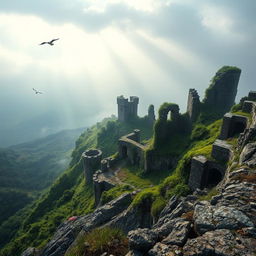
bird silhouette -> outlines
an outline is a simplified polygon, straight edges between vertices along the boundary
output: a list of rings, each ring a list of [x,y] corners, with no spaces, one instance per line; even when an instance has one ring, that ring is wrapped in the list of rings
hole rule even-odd
[[[43,94],[43,93],[39,91],[34,88],[32,88],[36,95],[37,94]]]
[[[47,42],[43,42],[38,45],[41,45],[48,44],[52,46],[54,45],[54,41],[56,41],[60,39],[58,38],[56,39],[52,39],[52,40]]]

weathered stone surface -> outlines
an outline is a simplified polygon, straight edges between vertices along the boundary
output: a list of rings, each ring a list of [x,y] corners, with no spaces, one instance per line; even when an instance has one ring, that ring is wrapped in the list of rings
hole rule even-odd
[[[78,218],[74,221],[67,221],[60,225],[53,237],[51,241],[47,244],[42,253],[41,256],[63,256],[68,248],[73,243],[76,238],[78,234],[82,229],[87,232],[111,220],[112,218],[125,210],[131,202],[132,198],[131,199],[131,194],[125,194],[101,207],[97,209],[92,213]]]
[[[158,243],[148,252],[148,256],[182,256],[182,249],[179,247],[175,245],[167,245],[162,243]]]
[[[234,103],[237,91],[237,88],[241,72],[241,70],[237,68],[227,67],[223,67],[217,71],[214,78],[212,79],[212,83],[206,91],[204,101],[203,99],[204,104],[208,109],[212,109],[221,116],[222,115],[230,109]]]
[[[235,235],[229,230],[223,229],[218,230],[205,233],[204,235],[194,239],[188,240],[188,241],[183,248],[183,256],[208,256],[206,255],[213,256],[238,256],[242,255],[251,256],[255,255],[256,240],[250,238],[246,239],[241,237],[242,236]]]
[[[190,211],[194,209],[193,203],[192,203],[189,201],[183,200],[178,204],[176,208],[169,213],[165,215],[163,215],[153,227],[155,228],[159,228],[163,226],[165,224],[171,220],[175,219],[176,218],[181,217],[182,214]]]
[[[136,230],[131,231],[128,233],[129,245],[130,249],[136,250],[144,252],[148,251],[149,249],[153,247],[157,240],[157,236],[156,233],[155,233],[149,229],[138,229]]]
[[[31,247],[27,248],[21,255],[22,256],[39,256],[40,252],[37,248]]]
[[[233,230],[238,229],[244,227],[253,227],[252,221],[242,212],[234,208],[230,207],[222,206],[218,207],[209,205],[202,205],[198,204],[195,208],[194,215],[194,220],[195,228],[197,233],[202,234],[208,231],[218,229],[229,229]]]
[[[215,159],[219,161],[223,161],[227,162],[232,156],[232,146],[225,141],[217,139],[214,143],[212,147],[212,149],[211,156]]]
[[[145,209],[137,208],[139,207],[132,207],[125,210],[125,211],[118,215],[105,225],[109,226],[116,227],[122,230],[126,233],[127,233],[132,230],[134,230],[140,228],[149,228],[151,227],[152,219],[149,208],[148,210],[146,206]]]
[[[141,252],[134,250],[130,251],[124,256],[143,256],[143,254]]]
[[[160,240],[167,236],[173,231],[175,227],[179,225],[179,224],[184,222],[184,219],[180,218],[171,219],[165,218],[163,222],[159,223],[157,223],[154,225],[152,230],[157,234],[160,239]]]
[[[160,218],[172,212],[178,204],[179,202],[180,204],[180,199],[179,201],[178,197],[174,196],[172,196],[168,202],[165,207],[161,212],[159,218]]]
[[[162,243],[169,245],[172,245],[183,246],[187,240],[188,234],[191,228],[191,226],[190,222],[186,221],[182,220],[184,221],[176,222],[173,228],[171,233],[163,240],[162,239]]]
[[[247,144],[245,147],[244,147],[240,156],[240,164],[245,164],[249,166],[251,168],[256,167],[256,142],[252,143]]]

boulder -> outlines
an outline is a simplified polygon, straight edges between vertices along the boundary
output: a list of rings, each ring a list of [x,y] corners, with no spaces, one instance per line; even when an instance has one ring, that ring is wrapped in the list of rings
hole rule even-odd
[[[187,240],[189,232],[191,228],[191,226],[190,222],[186,221],[182,220],[184,221],[176,222],[176,223],[173,228],[171,233],[163,240],[162,239],[162,243],[169,245],[172,245],[183,246]]]
[[[249,143],[244,147],[240,156],[240,164],[245,164],[249,166],[251,168],[256,167],[256,142],[252,143]]]
[[[146,252],[151,248],[153,247],[157,240],[157,234],[150,230],[150,229],[144,228],[146,229],[139,229],[133,230],[128,233],[129,244],[129,248],[135,250],[141,251],[142,252]]]
[[[75,220],[71,222],[67,221],[60,225],[50,242],[46,245],[42,252],[41,256],[63,256],[67,250],[72,244],[82,229],[85,233],[91,230],[104,224],[109,221],[115,216],[122,212],[128,207],[132,200],[131,194],[126,193],[114,200],[97,209],[93,213],[80,217]]]
[[[155,246],[148,252],[148,256],[182,256],[182,249],[179,247],[175,245],[168,245],[158,242],[160,243],[155,244]]]
[[[210,204],[206,205],[202,205],[198,204],[195,208],[194,215],[194,219],[195,229],[198,234],[202,234],[208,231],[219,229],[227,229],[234,230],[245,227],[252,227],[254,226],[251,220],[242,212],[232,207],[222,206],[211,206]]]
[[[255,255],[255,251],[256,241],[255,239],[248,238],[244,238],[238,235],[233,234],[230,230],[223,229],[207,232],[202,236],[189,240],[188,241],[183,248],[183,256],[204,256],[208,255],[215,256],[236,256],[241,255],[251,256]]]

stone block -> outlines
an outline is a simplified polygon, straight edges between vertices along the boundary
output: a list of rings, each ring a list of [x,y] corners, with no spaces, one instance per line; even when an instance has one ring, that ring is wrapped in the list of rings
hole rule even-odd
[[[228,162],[232,155],[232,146],[230,145],[225,141],[217,139],[214,143],[212,149],[211,156],[215,159],[219,161],[221,161]]]

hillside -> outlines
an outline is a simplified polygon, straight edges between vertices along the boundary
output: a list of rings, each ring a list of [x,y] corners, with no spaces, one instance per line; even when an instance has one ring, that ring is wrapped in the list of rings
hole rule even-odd
[[[152,256],[169,255],[225,255],[240,255],[245,249],[248,256],[256,252],[249,245],[255,242],[255,218],[253,200],[253,188],[255,184],[256,93],[252,92],[233,107],[241,70],[235,67],[223,67],[217,72],[205,94],[205,98],[201,102],[195,89],[190,89],[189,93],[187,113],[179,114],[179,105],[172,103],[163,103],[158,112],[158,116],[153,128],[149,116],[142,118],[133,118],[127,122],[127,116],[134,112],[134,106],[138,100],[134,96],[129,103],[122,96],[117,99],[127,107],[119,109],[119,120],[108,118],[88,129],[77,140],[69,168],[34,205],[19,213],[16,220],[23,225],[1,251],[0,255],[19,255],[25,248],[33,246],[24,255],[56,256],[109,255],[148,255]],[[132,111],[121,112],[130,106]],[[225,247],[221,246],[221,239],[225,241]],[[104,160],[100,162],[101,152]],[[93,179],[88,173],[94,173]],[[218,108],[213,107],[218,103]],[[234,202],[229,202],[234,197]]]
[[[19,210],[39,196],[40,192],[50,186],[54,179],[67,168],[71,158],[71,151],[74,147],[76,138],[81,134],[81,128],[76,130],[69,130],[60,132],[56,134],[50,135],[44,138],[27,143],[17,145],[4,149],[0,149],[0,201],[1,205],[0,212],[0,228],[2,223]]]
[[[152,135],[152,125],[148,125],[147,119],[139,118],[128,124],[123,124],[117,121],[115,117],[105,119],[83,132],[76,142],[76,146],[72,154],[72,158],[69,167],[65,172],[51,187],[41,198],[28,207],[11,218],[0,227],[0,242],[1,246],[8,242],[11,236],[4,236],[8,230],[12,230],[12,236],[15,230],[19,229],[14,242],[7,246],[7,252],[11,248],[12,254],[18,254],[22,249],[26,248],[29,244],[33,244],[37,246],[45,243],[53,233],[56,227],[65,219],[69,216],[76,215],[92,211],[94,202],[93,195],[93,190],[91,186],[86,187],[84,181],[83,169],[80,160],[81,153],[88,148],[95,147],[100,148],[108,155],[115,153],[117,149],[116,140],[123,135],[138,127],[142,130],[144,134],[143,139],[149,139]],[[17,147],[21,150],[31,150],[32,144],[24,144]],[[64,149],[60,143],[55,142],[54,145],[60,149]],[[50,164],[48,161],[44,164]],[[23,221],[23,227],[20,226]],[[48,170],[46,167],[44,170]]]

